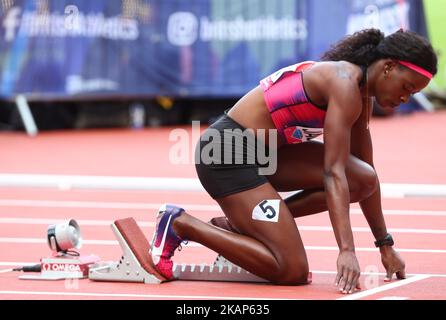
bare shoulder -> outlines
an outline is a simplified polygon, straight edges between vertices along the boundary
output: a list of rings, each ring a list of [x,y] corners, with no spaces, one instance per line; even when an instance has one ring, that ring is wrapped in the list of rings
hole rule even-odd
[[[304,81],[306,90],[312,98],[312,100],[322,104],[326,104],[328,105],[335,100],[344,105],[361,105],[361,94],[359,86],[362,76],[362,72],[360,67],[351,63],[344,61],[329,61],[325,62],[317,62],[309,69],[304,72],[305,74]]]
[[[362,77],[362,71],[360,67],[352,63],[345,61],[331,61],[327,62],[319,62],[315,64],[312,71],[317,74],[327,82],[335,84],[341,83],[345,85],[351,84],[357,87]]]

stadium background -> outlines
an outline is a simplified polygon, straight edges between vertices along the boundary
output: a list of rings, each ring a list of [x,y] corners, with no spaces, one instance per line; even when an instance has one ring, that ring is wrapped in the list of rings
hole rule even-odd
[[[442,33],[444,22],[441,15],[444,0],[280,0],[276,1],[258,0],[95,0],[1,0],[0,5],[0,121],[2,130],[23,130],[23,115],[17,107],[17,97],[23,95],[39,130],[114,127],[140,127],[185,124],[193,120],[211,121],[257,84],[260,79],[280,68],[304,60],[317,60],[330,44],[355,31],[368,27],[378,27],[387,34],[402,28],[410,29],[430,37],[440,55],[445,49],[445,40]],[[425,94],[439,107],[444,96],[446,69],[442,58],[439,73]],[[412,100],[397,112],[405,113],[424,109],[417,101]],[[376,105],[376,114],[384,115]]]

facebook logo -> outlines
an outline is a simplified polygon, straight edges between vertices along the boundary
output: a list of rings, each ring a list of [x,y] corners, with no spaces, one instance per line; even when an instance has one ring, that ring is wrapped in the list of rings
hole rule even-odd
[[[16,33],[17,30],[20,25],[20,19],[21,9],[17,7],[12,7],[8,12],[4,20],[3,21],[3,28],[5,29],[5,33],[4,36],[6,41],[9,42],[15,39]]]

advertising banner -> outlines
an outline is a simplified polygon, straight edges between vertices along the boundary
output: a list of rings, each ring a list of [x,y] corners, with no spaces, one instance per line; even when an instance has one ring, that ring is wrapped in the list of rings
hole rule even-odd
[[[0,96],[9,98],[21,93],[38,97],[63,97],[68,99],[81,96],[161,96],[205,98],[238,97],[257,85],[259,80],[278,69],[305,60],[317,60],[330,44],[355,31],[368,27],[378,27],[388,34],[404,27],[425,34],[424,12],[421,1],[414,0],[219,0],[9,0],[0,2]]]

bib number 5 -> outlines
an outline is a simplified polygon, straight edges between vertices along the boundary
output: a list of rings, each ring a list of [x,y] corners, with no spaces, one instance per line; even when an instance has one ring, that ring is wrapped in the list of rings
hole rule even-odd
[[[280,206],[280,200],[265,200],[261,202],[254,208],[252,216],[253,220],[257,220],[269,222],[278,222]]]

